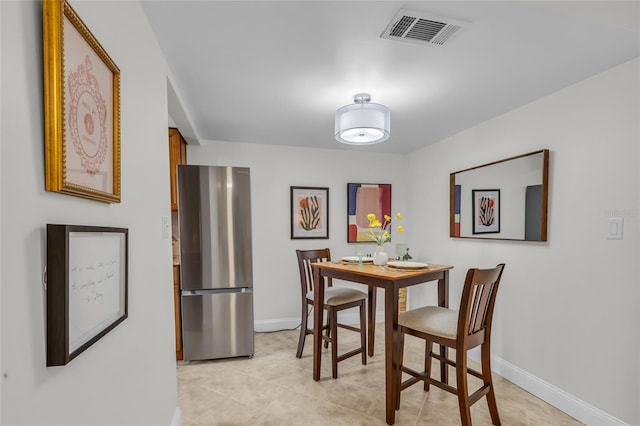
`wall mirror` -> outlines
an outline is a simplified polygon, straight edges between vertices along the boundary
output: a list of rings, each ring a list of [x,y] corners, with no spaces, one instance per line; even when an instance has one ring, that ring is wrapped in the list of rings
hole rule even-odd
[[[544,149],[450,173],[450,238],[474,238],[531,241],[547,241],[548,170],[549,166],[549,151]]]

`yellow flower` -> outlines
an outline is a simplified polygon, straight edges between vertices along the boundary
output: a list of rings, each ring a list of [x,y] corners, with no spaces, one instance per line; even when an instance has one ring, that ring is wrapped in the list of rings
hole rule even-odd
[[[370,234],[372,239],[379,245],[382,245],[386,243],[391,241],[391,216],[384,214],[384,222],[381,223],[377,218],[375,214],[370,213],[366,216],[369,221]],[[397,227],[398,232],[404,232],[404,228],[401,226]],[[398,220],[402,219],[402,214],[398,212],[396,216]],[[372,229],[374,228],[381,228],[378,230]]]

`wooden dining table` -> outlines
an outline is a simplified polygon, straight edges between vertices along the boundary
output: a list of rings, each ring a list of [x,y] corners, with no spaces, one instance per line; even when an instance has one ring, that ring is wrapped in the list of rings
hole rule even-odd
[[[369,356],[373,356],[373,351],[375,324],[375,297],[377,288],[384,289],[385,364],[386,422],[391,425],[395,422],[395,406],[397,385],[396,374],[402,374],[398,372],[399,356],[398,311],[399,289],[431,281],[438,281],[438,306],[449,307],[449,271],[454,266],[428,264],[427,268],[405,269],[397,269],[386,266],[340,262],[320,262],[311,264],[314,280],[313,380],[320,381],[324,290],[324,277],[342,280],[367,285],[369,297],[371,301],[368,318],[368,336]],[[447,369],[445,364],[441,363],[441,380],[447,382]],[[446,347],[440,347],[441,354],[446,355]]]

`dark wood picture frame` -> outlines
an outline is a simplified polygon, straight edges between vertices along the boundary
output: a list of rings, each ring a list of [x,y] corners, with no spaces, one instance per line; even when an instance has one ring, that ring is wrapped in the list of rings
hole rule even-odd
[[[47,366],[58,366],[67,364],[95,343],[128,317],[128,229],[122,228],[70,225],[47,224]]]
[[[457,239],[474,238],[500,240],[548,242],[548,219],[549,199],[550,149],[545,149],[538,150],[498,160],[450,173],[449,178],[449,236]],[[526,227],[523,235],[515,234],[510,231],[511,227],[501,219],[501,234],[474,234],[470,221],[474,219],[469,213],[471,206],[460,206],[471,200],[470,192],[477,180],[460,179],[470,173],[480,172],[483,176],[487,173],[496,174],[495,170],[505,167],[512,171],[526,171],[535,166],[539,171],[539,178],[532,182],[527,184],[526,191],[532,185],[538,186],[541,193],[538,197],[538,207],[533,209],[530,219],[525,215],[521,218],[515,218],[525,224],[530,220],[535,229],[529,237]],[[485,187],[497,187],[502,182],[516,181],[513,179],[489,182]],[[505,220],[512,221],[512,216],[507,212],[500,212],[505,215]],[[519,178],[522,173],[516,173],[515,177]],[[464,182],[466,186],[460,184]]]
[[[325,187],[310,187],[290,186],[290,209],[291,239],[329,239],[329,188]]]

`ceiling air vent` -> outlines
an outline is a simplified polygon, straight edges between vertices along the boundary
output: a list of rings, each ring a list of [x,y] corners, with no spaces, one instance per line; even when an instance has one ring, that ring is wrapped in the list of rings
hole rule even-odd
[[[464,27],[469,24],[468,22],[430,15],[405,9],[401,9],[396,15],[381,35],[382,38],[424,44],[441,47],[461,32]]]

